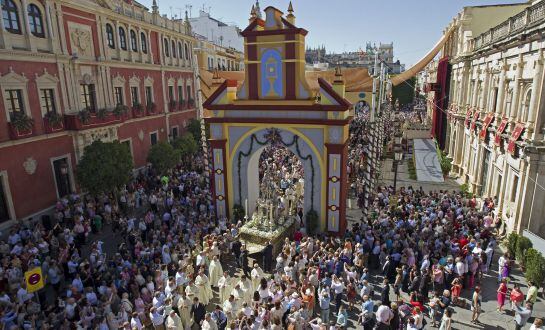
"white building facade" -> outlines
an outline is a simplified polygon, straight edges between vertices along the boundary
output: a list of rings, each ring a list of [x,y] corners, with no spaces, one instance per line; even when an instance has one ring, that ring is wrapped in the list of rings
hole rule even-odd
[[[457,176],[460,182],[468,185],[471,192],[484,197],[497,197],[496,215],[503,220],[507,231],[516,231],[538,241],[545,236],[545,147],[544,132],[545,100],[542,96],[544,85],[544,60],[545,42],[541,36],[545,29],[545,1],[535,1],[526,5],[510,7],[515,11],[512,16],[489,28],[480,27],[481,33],[476,34],[471,29],[471,15],[459,15],[446,30],[454,30],[443,51],[442,57],[448,56],[450,65],[449,107],[441,110],[447,112],[447,136],[445,150],[453,160],[452,173]],[[428,82],[434,82],[436,64],[432,63],[426,78]],[[428,99],[433,99],[433,88],[428,88]]]
[[[227,24],[211,17],[210,14],[200,9],[198,17],[189,18],[192,29],[195,33],[204,37],[213,44],[228,48],[233,48],[242,53],[244,50],[243,38],[240,34],[240,29],[236,26]]]

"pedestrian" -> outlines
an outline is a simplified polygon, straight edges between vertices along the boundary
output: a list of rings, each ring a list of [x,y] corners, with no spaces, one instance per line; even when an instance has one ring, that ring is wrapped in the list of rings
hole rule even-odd
[[[344,306],[341,305],[338,312],[337,317],[336,325],[342,329],[346,329],[347,328],[348,320],[348,316],[347,312],[344,307]]]
[[[330,299],[328,290],[324,289],[320,292],[319,298],[320,314],[321,321],[327,324],[329,324],[330,307]]]
[[[449,309],[447,309],[443,315],[440,326],[439,325],[439,330],[451,330],[452,328],[452,311]]]
[[[544,330],[543,325],[543,320],[539,318],[536,318],[530,328],[530,330]]]
[[[528,281],[528,291],[526,295],[526,301],[528,301],[532,303],[534,305],[537,299],[538,289],[536,285],[531,281]]]
[[[481,297],[480,286],[476,286],[474,290],[474,292],[472,296],[471,308],[472,312],[472,323],[480,323],[478,319],[479,316],[481,312],[481,302],[482,298]]]
[[[505,279],[502,279],[502,280],[498,289],[497,290],[497,305],[498,305],[497,310],[499,313],[503,312],[503,307],[505,303],[507,292],[508,290],[507,285]]]
[[[531,315],[532,311],[532,305],[530,302],[526,302],[525,306],[521,306],[515,305],[515,316],[514,320],[516,325],[514,330],[521,330],[526,324]]]
[[[201,303],[200,303],[198,298],[196,296],[193,300],[193,304],[191,307],[190,313],[193,319],[194,324],[199,327],[201,326],[201,322],[204,320],[206,312],[205,306]]]
[[[513,288],[510,293],[511,307],[512,309],[516,309],[514,308],[522,306],[524,299],[524,295],[521,290],[519,285],[515,283]]]

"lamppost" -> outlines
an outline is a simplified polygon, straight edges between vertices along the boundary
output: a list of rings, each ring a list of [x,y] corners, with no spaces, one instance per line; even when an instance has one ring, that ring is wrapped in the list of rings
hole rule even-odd
[[[393,162],[394,168],[394,182],[393,184],[394,194],[396,194],[397,179],[398,169],[399,162],[403,159],[403,149],[401,143],[402,145],[402,136],[399,131],[396,131],[396,134],[394,138],[394,164]]]

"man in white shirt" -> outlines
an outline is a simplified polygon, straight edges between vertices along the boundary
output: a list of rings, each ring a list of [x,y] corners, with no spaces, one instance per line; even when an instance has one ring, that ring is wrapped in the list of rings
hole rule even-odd
[[[377,322],[382,323],[386,325],[389,325],[390,321],[393,317],[393,313],[388,306],[384,305],[380,305],[377,310],[376,315]]]
[[[163,308],[161,308],[151,307],[149,315],[155,330],[163,330],[165,329],[164,324],[164,312]]]
[[[216,322],[211,318],[211,314],[210,313],[206,313],[205,318],[202,323],[202,330],[218,330],[218,327]]]

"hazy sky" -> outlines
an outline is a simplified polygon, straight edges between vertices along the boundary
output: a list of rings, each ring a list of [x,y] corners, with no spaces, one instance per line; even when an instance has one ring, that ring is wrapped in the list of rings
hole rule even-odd
[[[394,56],[407,65],[413,64],[434,45],[441,35],[442,31],[457,13],[465,6],[523,2],[523,0],[367,0],[292,0],[297,25],[310,31],[306,39],[307,46],[325,45],[328,52],[338,52],[364,49],[367,41],[376,42],[394,42]],[[192,5],[191,14],[196,17],[203,6],[213,17],[228,23],[234,23],[243,29],[247,26],[251,6],[256,1],[244,0],[157,0],[161,14],[179,14],[188,5]],[[271,4],[286,13],[289,0],[263,0],[259,3],[262,10]],[[152,0],[138,0],[150,8]]]

